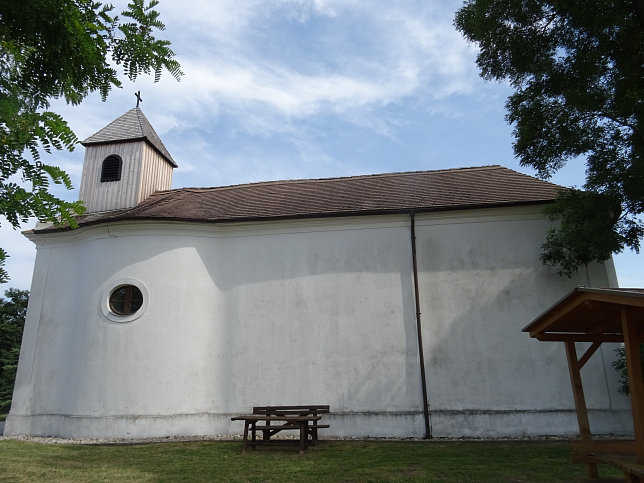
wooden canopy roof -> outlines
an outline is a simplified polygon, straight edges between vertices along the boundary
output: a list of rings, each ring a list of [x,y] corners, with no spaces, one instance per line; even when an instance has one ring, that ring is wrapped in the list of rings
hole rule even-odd
[[[593,288],[577,287],[554,305],[548,309],[522,330],[529,333],[531,337],[544,341],[606,342],[624,342],[623,326],[621,315],[622,309],[627,309],[631,319],[640,320],[644,325],[644,289],[626,288]]]

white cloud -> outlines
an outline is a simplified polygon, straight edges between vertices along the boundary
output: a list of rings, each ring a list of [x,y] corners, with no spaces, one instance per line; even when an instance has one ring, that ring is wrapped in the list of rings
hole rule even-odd
[[[63,115],[82,140],[135,106],[134,91],[142,91],[144,111],[180,167],[175,174],[175,187],[213,185],[281,178],[313,177],[417,169],[474,164],[502,163],[513,167],[508,127],[503,120],[503,104],[507,86],[482,82],[474,62],[476,51],[452,26],[455,11],[462,5],[462,0],[188,0],[162,0],[157,8],[167,27],[158,37],[169,39],[186,74],[179,83],[165,72],[157,85],[148,75],[113,91],[105,103],[94,93],[79,107],[56,102],[53,109]],[[9,229],[16,240],[0,238],[0,245],[17,254],[10,263],[16,263],[33,249],[29,241]],[[83,151],[80,147],[73,155],[53,157],[53,163],[64,165],[78,188]],[[18,269],[24,279],[31,277],[31,267]],[[128,0],[116,0],[116,10],[123,10]],[[582,184],[578,169],[571,184]],[[77,196],[77,191],[64,193],[69,200]],[[493,139],[504,144],[495,147]]]
[[[180,42],[173,44],[179,55],[186,75],[179,85],[171,79],[153,88],[174,112],[198,110],[207,115],[225,106],[236,110],[243,106],[250,111],[271,109],[278,115],[297,118],[331,113],[344,117],[348,112],[355,119],[355,109],[370,109],[417,95],[419,102],[434,102],[452,94],[470,92],[477,79],[473,64],[473,52],[451,25],[453,9],[430,9],[421,2],[374,2],[291,0],[272,2],[251,0],[235,2],[226,0],[217,2],[194,1],[189,4],[169,2],[160,6],[168,27],[168,36],[189,28],[190,37],[179,36]],[[322,23],[301,41],[301,31],[289,32],[291,20],[310,24],[315,16]]]
[[[22,289],[30,289],[35,253],[35,245],[22,235],[21,231],[12,229],[10,225],[4,217],[0,217],[0,246],[7,252],[9,256],[6,260],[5,267],[11,279],[7,284],[0,285],[0,292],[2,292],[10,287],[14,287]],[[36,223],[34,219],[24,225],[31,227]]]
[[[287,17],[295,20],[301,23],[306,23],[313,15],[320,15],[330,17],[334,17],[337,15],[336,11],[332,6],[332,2],[321,0],[280,0],[277,4],[285,8]]]
[[[208,131],[225,129],[263,138],[281,137],[298,146],[309,145],[307,152],[321,152],[320,139],[311,125],[322,119],[351,124],[385,138],[396,139],[398,131],[410,123],[399,111],[410,103],[419,111],[451,117],[459,116],[458,103],[449,101],[456,95],[467,96],[476,92],[473,86],[480,83],[473,60],[474,53],[452,26],[452,17],[460,2],[431,2],[412,0],[398,2],[343,0],[190,0],[182,3],[165,0],[157,6],[168,29],[158,36],[170,39],[186,74],[179,83],[166,73],[156,85],[149,76],[140,77],[135,84],[124,82],[124,89],[114,91],[107,103],[101,103],[95,95],[80,108],[67,109],[66,116],[81,138],[89,136],[134,105],[134,91],[141,90],[144,97],[142,107],[174,156],[185,139],[176,133],[203,132],[201,140],[191,137],[195,147],[211,141]],[[198,166],[192,155],[186,164],[190,167]],[[119,0],[118,10],[126,1]]]
[[[191,0],[187,2],[162,1],[158,8],[168,29],[161,36],[171,39],[185,74],[179,84],[166,73],[157,85],[148,77],[140,77],[135,85],[125,82],[123,90],[115,91],[107,104],[95,103],[95,113],[89,122],[78,121],[88,136],[134,105],[133,91],[141,89],[144,101],[142,107],[186,174],[200,172],[197,149],[207,149],[208,143],[231,142],[237,137],[244,142],[272,138],[278,143],[292,145],[287,156],[299,156],[299,162],[314,158],[340,166],[343,162],[327,152],[321,123],[346,123],[397,143],[400,130],[412,123],[403,113],[411,104],[419,112],[451,118],[464,116],[453,96],[479,95],[472,86],[480,84],[473,61],[475,53],[452,27],[452,19],[459,2],[431,2],[412,0],[398,2],[343,0],[219,0],[215,2]],[[187,138],[193,147],[186,150]]]

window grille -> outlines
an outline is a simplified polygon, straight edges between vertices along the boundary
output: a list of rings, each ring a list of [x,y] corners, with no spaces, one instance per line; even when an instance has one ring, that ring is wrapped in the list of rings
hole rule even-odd
[[[119,181],[121,178],[122,164],[122,160],[120,156],[113,154],[103,160],[101,173],[101,177],[100,181],[103,182]]]
[[[143,295],[139,288],[133,285],[123,285],[116,288],[111,294],[109,300],[110,309],[117,315],[129,315],[138,311],[143,304]]]

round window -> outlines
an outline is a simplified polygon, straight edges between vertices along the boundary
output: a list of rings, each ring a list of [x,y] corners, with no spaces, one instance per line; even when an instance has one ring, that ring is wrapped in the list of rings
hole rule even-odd
[[[140,289],[133,285],[122,285],[113,290],[109,299],[109,306],[111,311],[116,314],[124,316],[134,314],[140,309],[143,304],[143,295]]]

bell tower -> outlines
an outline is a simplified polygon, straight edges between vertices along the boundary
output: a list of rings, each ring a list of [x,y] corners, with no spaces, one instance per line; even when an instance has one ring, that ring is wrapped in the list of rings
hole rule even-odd
[[[138,105],[93,135],[80,143],[86,148],[80,187],[80,198],[85,204],[88,213],[99,212],[133,207],[156,191],[171,189],[173,169],[178,167]]]

